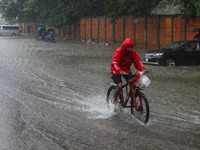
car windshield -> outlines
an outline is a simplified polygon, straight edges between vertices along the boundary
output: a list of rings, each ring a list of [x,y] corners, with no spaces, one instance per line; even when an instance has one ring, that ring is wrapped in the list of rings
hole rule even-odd
[[[185,41],[177,41],[179,42],[174,42],[162,48],[165,49],[175,49],[179,47],[185,43]]]

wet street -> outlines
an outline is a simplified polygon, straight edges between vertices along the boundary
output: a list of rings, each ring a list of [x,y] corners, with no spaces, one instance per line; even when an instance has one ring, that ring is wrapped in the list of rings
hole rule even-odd
[[[150,108],[150,121],[146,126],[137,121],[130,113],[129,108],[116,113],[109,110],[106,104],[106,93],[111,81],[110,67],[111,59],[115,49],[111,47],[105,47],[92,44],[83,44],[64,42],[51,43],[37,40],[27,36],[14,37],[6,36],[0,36],[0,142],[0,150],[156,150],[172,150],[176,149],[187,150],[200,150],[200,66],[161,67],[163,66],[144,65],[150,72],[148,75],[151,81],[150,86],[142,92],[148,97]],[[141,59],[144,54],[140,53]]]

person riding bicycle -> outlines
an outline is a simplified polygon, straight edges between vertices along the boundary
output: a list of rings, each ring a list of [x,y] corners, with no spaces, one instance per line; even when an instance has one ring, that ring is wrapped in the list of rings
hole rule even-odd
[[[127,38],[124,42],[121,47],[116,50],[113,55],[111,66],[111,72],[113,81],[117,84],[117,88],[116,89],[113,97],[114,99],[113,103],[115,108],[115,102],[116,104],[117,97],[122,88],[122,75],[126,81],[130,83],[132,79],[132,76],[127,73],[131,72],[131,67],[130,67],[132,64],[133,63],[136,69],[143,72],[146,72],[146,70],[142,64],[140,59],[137,53],[133,49],[134,43],[131,38]]]

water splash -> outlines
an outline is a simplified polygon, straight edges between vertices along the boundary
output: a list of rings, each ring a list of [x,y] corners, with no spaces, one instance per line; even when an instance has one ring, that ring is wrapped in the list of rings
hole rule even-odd
[[[88,118],[93,119],[104,119],[109,118],[115,114],[117,113],[107,107],[106,97],[103,95],[94,95],[92,96],[87,98],[83,101],[80,103],[85,103],[83,104],[88,106],[84,108],[83,111],[85,111],[89,112]]]

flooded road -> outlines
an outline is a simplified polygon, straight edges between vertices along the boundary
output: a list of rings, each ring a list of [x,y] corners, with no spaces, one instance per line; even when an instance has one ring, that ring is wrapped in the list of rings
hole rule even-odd
[[[147,65],[144,66],[151,72],[147,75],[151,80],[151,85],[143,91],[149,100],[150,110],[150,120],[147,126],[143,125],[130,115],[130,110],[123,110],[115,114],[106,107],[106,94],[110,82],[112,82],[110,72],[110,65],[114,48],[98,46],[90,44],[64,43],[48,43],[26,36],[14,37],[0,36],[0,132],[0,150],[108,150],[144,150],[167,149],[200,150],[200,94],[199,90],[200,86],[200,66],[167,67]],[[143,57],[142,53],[138,54]]]

